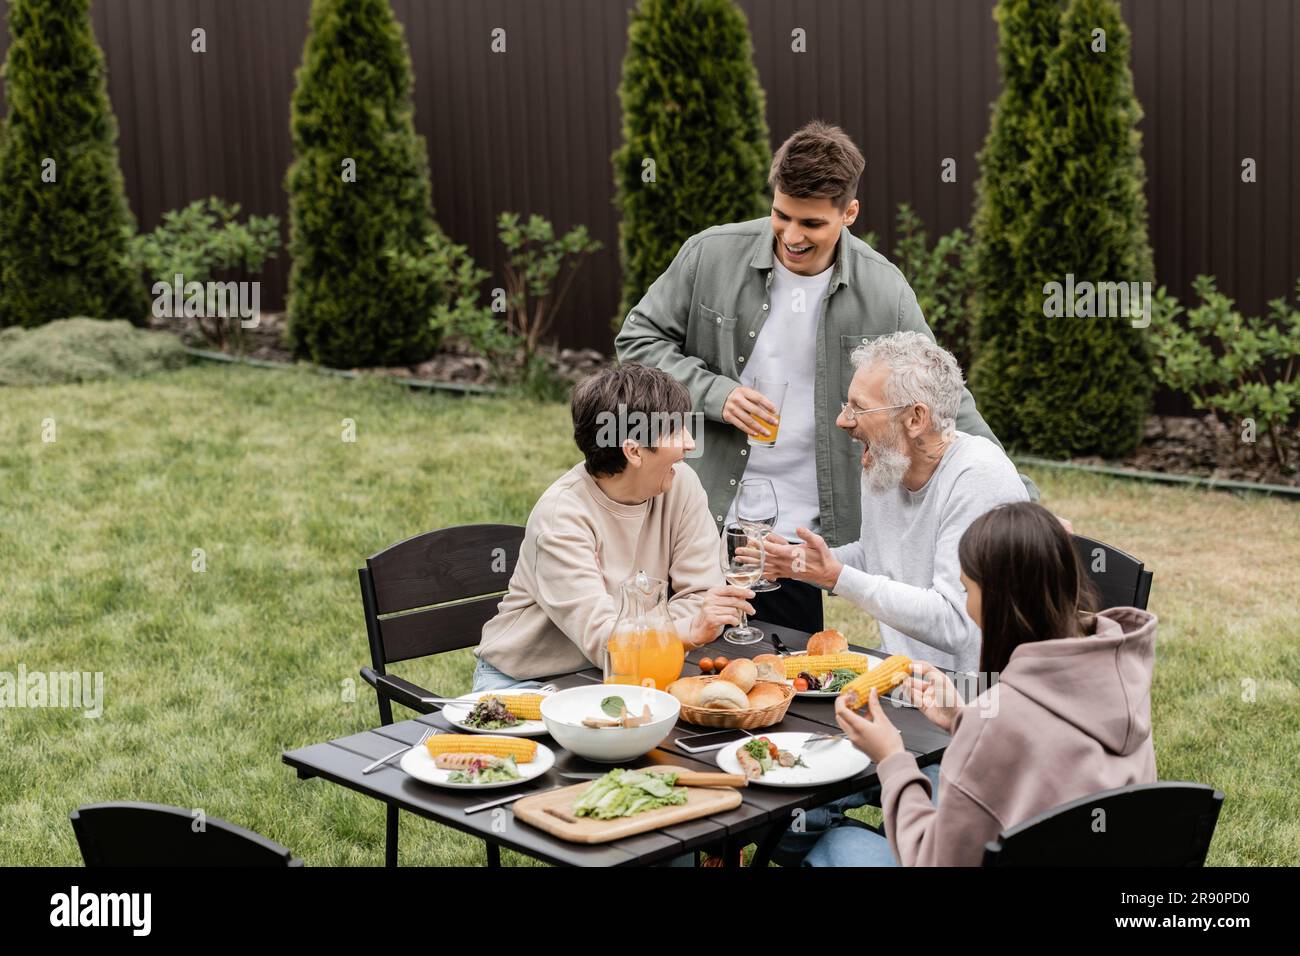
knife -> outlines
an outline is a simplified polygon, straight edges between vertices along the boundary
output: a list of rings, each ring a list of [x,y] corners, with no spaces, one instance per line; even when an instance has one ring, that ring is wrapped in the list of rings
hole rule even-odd
[[[787,646],[783,643],[777,635],[774,633],[770,635],[774,647],[778,653],[784,656],[789,656],[791,653]]]

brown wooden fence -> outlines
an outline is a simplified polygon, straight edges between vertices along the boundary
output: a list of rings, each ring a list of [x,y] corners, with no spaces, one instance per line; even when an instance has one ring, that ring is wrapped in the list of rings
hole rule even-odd
[[[584,222],[607,248],[587,264],[558,330],[564,344],[610,348],[610,321],[618,301],[617,227],[609,157],[620,141],[617,93],[630,0],[391,0],[406,31],[416,74],[416,122],[429,147],[436,212],[443,227],[500,276],[493,222],[499,210],[543,213],[562,228]],[[1152,237],[1160,280],[1184,296],[1197,272],[1212,272],[1245,309],[1261,310],[1268,299],[1291,292],[1300,273],[1300,73],[1293,51],[1300,47],[1300,4],[1292,0],[1128,0],[1122,6],[1134,37],[1133,70],[1141,103]],[[912,202],[933,233],[968,223],[977,173],[974,156],[982,143],[998,81],[992,0],[739,0],[750,23],[774,144],[813,116],[839,123],[860,143],[867,160],[860,223],[891,240],[893,210],[902,201]],[[109,65],[110,93],[119,123],[121,159],[132,206],[142,227],[152,228],[163,212],[209,193],[240,202],[247,212],[287,214],[282,179],[290,161],[289,100],[305,37],[309,0],[94,0],[94,24]],[[272,309],[281,305],[288,265],[282,260],[269,268],[262,302]],[[958,160],[958,182],[944,185],[938,174],[944,156]],[[506,28],[507,53],[490,53],[491,30]],[[206,29],[207,53],[190,52],[190,30]],[[1242,159],[1258,162],[1258,182],[1241,183]],[[791,52],[791,30],[806,30],[807,53]]]

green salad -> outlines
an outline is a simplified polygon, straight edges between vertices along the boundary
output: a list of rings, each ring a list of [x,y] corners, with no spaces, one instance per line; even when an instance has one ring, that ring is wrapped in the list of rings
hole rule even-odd
[[[658,773],[621,769],[615,769],[593,782],[581,795],[574,806],[574,815],[592,817],[599,819],[611,819],[630,816],[640,812],[661,807],[686,804],[687,788],[674,787],[678,773],[671,771]]]

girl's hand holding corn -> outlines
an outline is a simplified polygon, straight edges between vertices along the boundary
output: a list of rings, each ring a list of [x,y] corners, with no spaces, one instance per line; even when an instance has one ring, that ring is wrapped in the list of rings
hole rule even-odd
[[[909,701],[915,705],[931,722],[946,732],[951,733],[958,710],[963,706],[963,702],[955,686],[942,670],[925,661],[914,661],[911,674],[905,679],[902,685]]]
[[[867,706],[870,719],[860,716],[850,708],[845,694],[838,696],[835,701],[835,713],[836,721],[854,746],[873,760],[877,765],[888,757],[905,749],[900,733],[888,719],[882,710],[876,690],[872,688],[869,692]]]

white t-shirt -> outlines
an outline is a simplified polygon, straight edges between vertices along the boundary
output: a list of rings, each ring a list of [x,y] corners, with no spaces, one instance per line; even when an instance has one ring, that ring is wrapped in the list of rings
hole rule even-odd
[[[770,310],[739,380],[741,385],[753,388],[758,379],[789,382],[781,412],[780,428],[775,447],[749,446],[744,479],[770,478],[779,503],[775,532],[788,540],[799,541],[794,528],[801,526],[820,532],[820,515],[815,456],[815,424],[814,391],[816,371],[816,337],[823,300],[829,285],[833,265],[815,276],[796,275],[774,257],[774,272],[770,289]],[[727,515],[727,522],[736,520],[736,501],[734,497]]]

